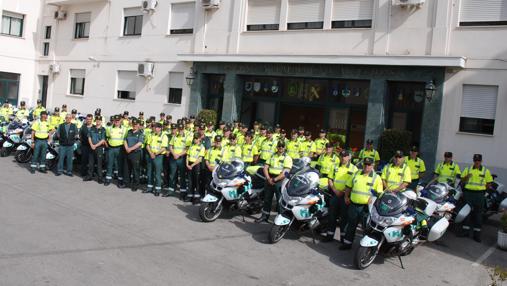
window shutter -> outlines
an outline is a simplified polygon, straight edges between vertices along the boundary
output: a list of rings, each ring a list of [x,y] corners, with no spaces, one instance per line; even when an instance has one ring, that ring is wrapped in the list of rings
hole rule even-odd
[[[171,25],[170,30],[186,29],[194,29],[194,21],[195,1],[190,3],[180,3],[172,4],[171,9]]]
[[[501,0],[461,0],[460,18],[460,22],[479,22],[502,21],[507,21],[507,1]]]
[[[4,11],[2,12],[3,16],[4,16],[20,19],[24,19],[24,15],[22,14],[6,11]]]
[[[289,0],[289,10],[288,21],[289,23],[310,22],[322,22],[324,19],[324,14],[325,0]]]
[[[184,81],[183,74],[184,76],[183,72],[170,72],[169,75],[169,87],[172,88],[183,88],[183,79]]]
[[[82,69],[71,69],[70,72],[70,77],[73,78],[85,78],[86,76],[86,70]]]
[[[82,23],[91,22],[91,13],[89,12],[85,12],[87,13],[76,13],[76,23]]]
[[[335,21],[364,20],[371,20],[373,15],[373,0],[333,0],[333,11],[332,20]]]
[[[247,25],[252,25],[275,24],[279,24],[280,14],[281,8],[281,4],[280,0],[248,0],[248,14]]]
[[[137,72],[133,71],[118,71],[118,90],[125,91],[136,92],[136,84]]]
[[[133,8],[125,8],[124,11],[124,17],[133,16],[137,16],[142,15],[142,11],[140,7],[135,7]]]
[[[462,113],[462,117],[485,119],[495,119],[496,115],[496,111],[498,90],[498,86],[478,85],[463,85]]]

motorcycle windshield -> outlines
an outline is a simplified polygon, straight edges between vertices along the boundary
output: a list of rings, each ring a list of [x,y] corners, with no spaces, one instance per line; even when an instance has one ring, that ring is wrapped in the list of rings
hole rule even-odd
[[[319,177],[317,173],[313,171],[309,172],[305,172],[296,174],[288,183],[286,187],[287,194],[292,197],[301,197],[306,195],[318,187],[319,181]]]
[[[244,167],[243,163],[238,161],[232,161],[234,162],[220,164],[217,168],[216,173],[219,179],[232,179],[241,175],[243,171],[243,167]]]
[[[398,192],[394,193],[388,192],[390,193],[385,193],[379,198],[375,202],[375,207],[379,215],[384,216],[396,216],[400,214],[406,210],[408,205],[408,200],[405,196]]]
[[[448,187],[443,184],[437,184],[435,185],[429,186],[428,188],[424,189],[421,193],[422,196],[431,200],[437,203],[443,203],[446,199],[449,193]]]

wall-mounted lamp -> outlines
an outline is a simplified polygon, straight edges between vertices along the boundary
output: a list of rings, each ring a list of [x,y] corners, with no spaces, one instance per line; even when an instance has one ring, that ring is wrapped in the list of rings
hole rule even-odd
[[[196,73],[194,71],[193,67],[190,68],[190,72],[186,77],[186,82],[188,86],[192,86],[193,83],[196,77]]]
[[[426,83],[425,88],[425,95],[428,102],[431,102],[434,96],[435,96],[436,88],[435,84],[434,84],[433,80],[430,80],[430,81]]]

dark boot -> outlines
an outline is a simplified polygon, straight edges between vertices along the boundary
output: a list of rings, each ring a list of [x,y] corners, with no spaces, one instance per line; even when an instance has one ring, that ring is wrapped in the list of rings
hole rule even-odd
[[[107,179],[106,178],[104,185],[105,186],[109,186],[111,184],[111,180]]]
[[[83,181],[90,181],[93,179],[89,176],[85,176],[83,179]]]
[[[473,234],[473,240],[479,243],[483,242],[482,241],[481,236],[481,232],[479,231],[474,231]]]
[[[339,250],[350,250],[352,248],[352,244],[349,244],[346,243],[342,244],[339,248]]]
[[[257,223],[268,222],[269,218],[269,215],[265,213],[262,213],[262,215],[254,221]]]

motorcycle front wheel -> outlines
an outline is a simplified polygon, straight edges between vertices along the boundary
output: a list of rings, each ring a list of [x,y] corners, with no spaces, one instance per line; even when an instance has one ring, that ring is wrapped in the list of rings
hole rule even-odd
[[[377,252],[375,247],[367,247],[359,246],[355,254],[354,261],[355,266],[360,270],[366,269],[368,267],[372,264],[375,259],[377,255]]]
[[[217,203],[203,202],[202,202],[199,209],[199,215],[202,221],[205,222],[212,222],[216,220],[220,215],[223,209],[223,204],[220,204],[217,208]]]
[[[280,241],[290,228],[290,224],[284,225],[278,225],[274,224],[271,229],[269,235],[269,242],[272,244],[276,243],[279,241]]]
[[[28,148],[30,149],[20,151],[16,151],[15,156],[15,160],[19,163],[26,163],[30,161],[33,155],[32,149]]]
[[[10,155],[10,148],[6,148],[2,147],[0,150],[0,157],[6,157]]]

